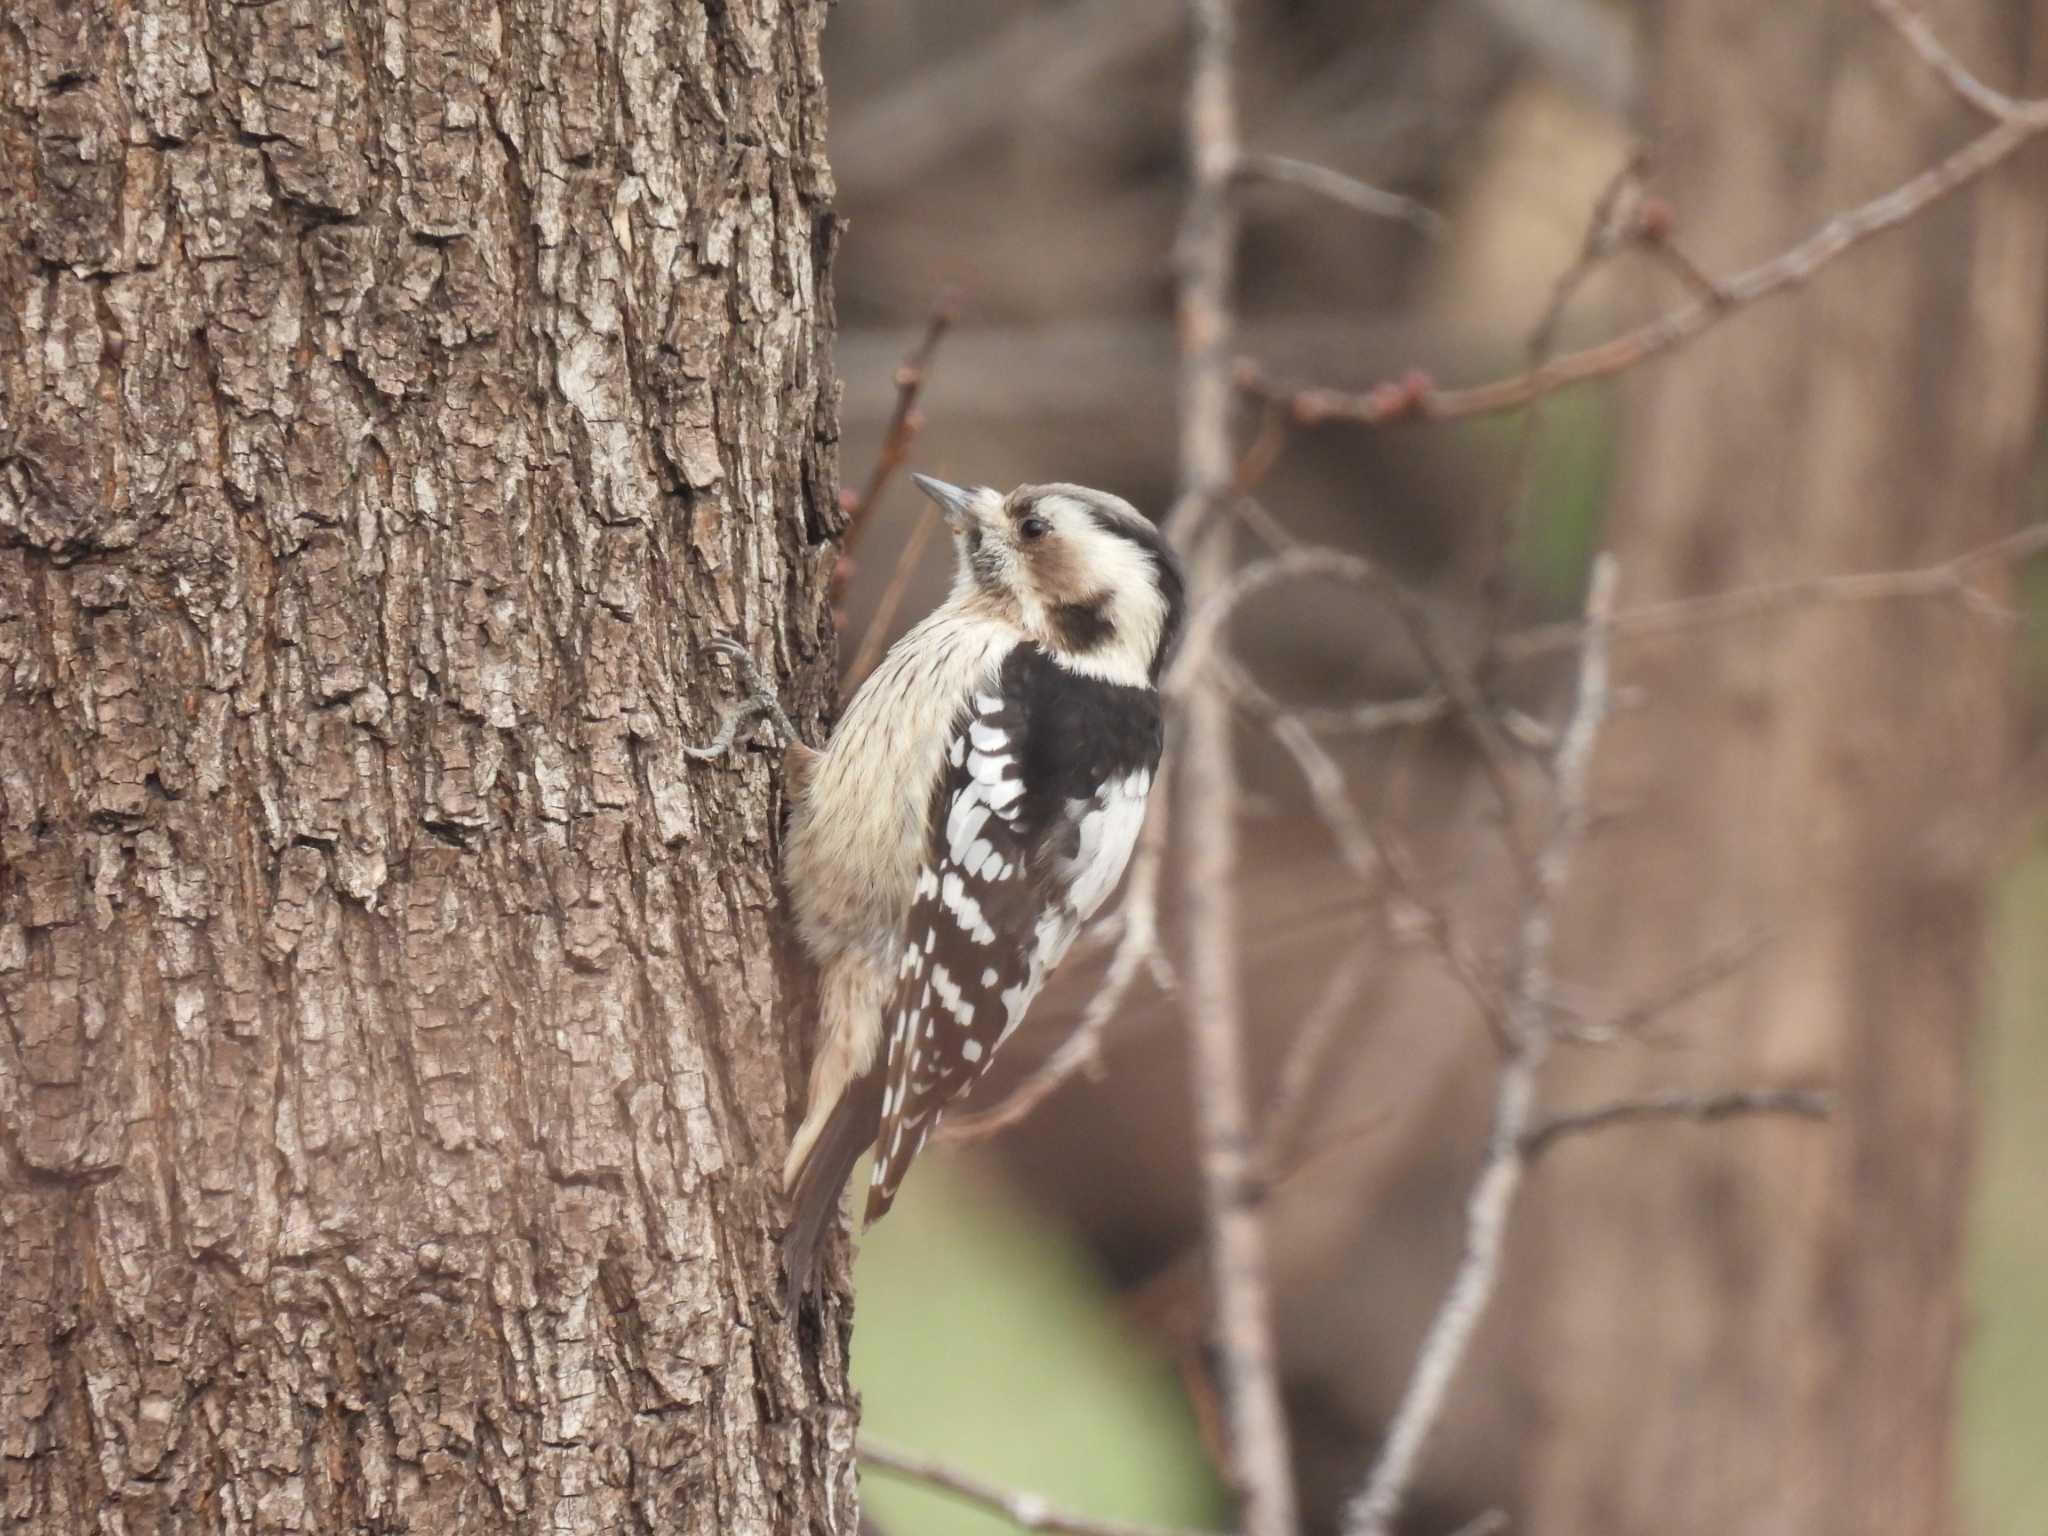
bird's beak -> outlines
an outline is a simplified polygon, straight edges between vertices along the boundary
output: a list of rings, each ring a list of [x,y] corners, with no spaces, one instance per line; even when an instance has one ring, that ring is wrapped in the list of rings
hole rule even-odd
[[[950,529],[957,533],[965,531],[972,523],[971,491],[926,475],[913,473],[911,477],[915,484],[938,505]]]

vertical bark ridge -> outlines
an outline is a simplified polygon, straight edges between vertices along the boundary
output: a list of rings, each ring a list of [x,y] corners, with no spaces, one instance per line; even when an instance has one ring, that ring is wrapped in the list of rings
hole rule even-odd
[[[841,1329],[801,1347],[777,1315],[772,1179],[791,1079],[783,1034],[794,1000],[774,937],[776,806],[767,758],[700,769],[679,748],[709,732],[726,687],[702,642],[732,632],[764,649],[814,712],[830,681],[822,538],[836,528],[829,269],[833,233],[816,5],[452,1],[25,3],[0,25],[0,1253],[0,1504],[22,1529],[767,1530],[851,1528],[851,1431]]]

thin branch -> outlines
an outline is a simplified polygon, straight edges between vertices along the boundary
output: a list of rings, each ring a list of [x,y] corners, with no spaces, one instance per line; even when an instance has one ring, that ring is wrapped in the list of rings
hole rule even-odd
[[[1290,543],[1277,553],[1243,568],[1196,608],[1183,647],[1167,683],[1170,692],[1179,693],[1199,678],[1217,648],[1224,625],[1243,601],[1277,582],[1313,576],[1365,587],[1384,600],[1402,627],[1443,703],[1410,701],[1386,707],[1385,725],[1435,718],[1440,712],[1455,715],[1478,748],[1482,768],[1499,806],[1511,849],[1526,876],[1531,868],[1523,834],[1524,813],[1515,787],[1508,745],[1500,720],[1487,704],[1472,673],[1452,657],[1438,636],[1425,604],[1371,560],[1327,546]],[[1217,669],[1237,674],[1222,683],[1237,698],[1269,698],[1236,668]]]
[[[1453,977],[1464,989],[1498,1040],[1507,1042],[1506,1010],[1495,984],[1486,977],[1485,968],[1448,914],[1429,900],[1409,860],[1390,833],[1351,799],[1337,764],[1298,719],[1283,715],[1270,722],[1271,735],[1294,760],[1314,800],[1319,816],[1335,838],[1339,852],[1361,880],[1373,886],[1381,872],[1418,917],[1419,923]]]
[[[839,573],[847,572],[875,507],[890,478],[901,469],[923,424],[917,401],[938,348],[954,319],[952,297],[946,296],[936,308],[919,343],[905,356],[895,372],[896,403],[865,487],[846,507],[848,523],[842,546]],[[875,663],[935,522],[933,508],[924,506],[899,556],[892,577],[867,625],[843,686],[849,695]],[[835,584],[844,577],[835,574]]]
[[[1612,615],[1608,625],[1616,641],[1662,636],[1808,607],[1890,601],[1954,600],[1981,617],[2007,623],[2015,617],[1973,583],[1981,572],[2013,566],[2048,553],[2048,522],[2040,522],[1926,567],[1801,578],[1626,609]],[[1274,586],[1293,580],[1319,578],[1385,592],[1393,579],[1367,558],[1323,546],[1297,545],[1244,567],[1196,609],[1174,671],[1178,688],[1206,664],[1221,632],[1240,604]],[[1382,729],[1431,721],[1449,709],[1449,702],[1430,695],[1339,710],[1293,710],[1239,678],[1235,690],[1263,713],[1293,713],[1319,728]],[[1502,659],[1517,662],[1573,650],[1584,641],[1586,623],[1575,621],[1537,626],[1501,637],[1497,649]]]
[[[910,582],[918,568],[925,549],[940,521],[935,509],[927,505],[922,507],[898,556],[890,578],[865,629],[843,684],[843,690],[848,696],[878,661]]]
[[[1282,155],[1260,153],[1241,156],[1237,174],[1244,180],[1260,180],[1297,187],[1367,216],[1405,223],[1430,239],[1440,238],[1444,228],[1441,216],[1414,199],[1378,188],[1330,167]]]
[[[1941,77],[1957,97],[1994,122],[2009,121],[2040,110],[2039,104],[2024,102],[1993,88],[1981,80],[1948,50],[1918,12],[1899,0],[1870,0],[1871,7],[1894,28],[1926,65]]]
[[[1276,1164],[1268,1175],[1269,1192],[1308,1173],[1325,1159],[1383,1130],[1395,1116],[1395,1107],[1383,1105],[1346,1121],[1331,1130],[1302,1141],[1288,1150],[1283,1160]]]
[[[1672,1092],[1622,1100],[1584,1110],[1554,1115],[1535,1123],[1519,1139],[1520,1156],[1531,1162],[1560,1140],[1618,1125],[1657,1120],[1682,1119],[1706,1124],[1750,1115],[1780,1115],[1817,1120],[1830,1116],[1833,1098],[1825,1092],[1803,1089],[1762,1089],[1705,1093]]]
[[[996,1514],[1027,1531],[1061,1533],[1065,1536],[1211,1536],[1191,1529],[1091,1518],[1061,1509],[1036,1493],[1010,1489],[954,1468],[937,1459],[891,1447],[863,1434],[858,1445],[860,1462],[876,1471],[923,1484]]]
[[[1527,844],[1521,800],[1515,788],[1510,750],[1494,711],[1489,707],[1472,672],[1451,656],[1438,639],[1423,601],[1397,582],[1388,581],[1382,589],[1437,691],[1444,695],[1479,751],[1480,764],[1500,810],[1506,842],[1517,867],[1526,880],[1532,873],[1531,855]]]
[[[867,525],[872,510],[891,477],[900,470],[923,423],[916,405],[938,348],[955,319],[955,299],[949,294],[940,299],[920,340],[897,366],[893,381],[897,392],[895,405],[875,461],[863,489],[845,508],[849,523],[842,543],[847,554],[851,555]]]
[[[1615,171],[1592,204],[1576,255],[1554,280],[1546,303],[1525,344],[1525,368],[1534,371],[1550,361],[1564,317],[1583,286],[1639,228],[1634,209],[1649,156],[1639,148]],[[1537,400],[1522,413],[1509,468],[1506,506],[1490,526],[1485,569],[1478,585],[1485,622],[1483,656],[1490,659],[1508,607],[1510,564],[1525,522],[1533,489],[1537,451],[1546,423],[1543,401]]]
[[[1169,690],[1183,690],[1204,670],[1224,626],[1242,602],[1283,581],[1314,577],[1365,587],[1379,593],[1392,585],[1391,579],[1372,560],[1323,546],[1296,545],[1244,567],[1217,586],[1194,607],[1182,648],[1168,676]]]
[[[1186,1018],[1215,1322],[1215,1346],[1228,1435],[1229,1474],[1239,1494],[1246,1536],[1293,1536],[1298,1526],[1292,1466],[1273,1339],[1263,1218],[1249,1140],[1235,898],[1238,787],[1228,700],[1214,685],[1195,687],[1187,705],[1182,783],[1188,814],[1201,829],[1186,860],[1184,891],[1191,947]],[[1218,514],[1233,488],[1231,345],[1238,222],[1231,192],[1241,153],[1235,104],[1235,0],[1189,0],[1190,58],[1185,125],[1192,182],[1178,241],[1177,317],[1182,359],[1180,423],[1181,498],[1173,529],[1190,554],[1190,588],[1199,599],[1223,584],[1230,568],[1233,521]]]
[[[1695,339],[1727,317],[1766,298],[1799,287],[1855,245],[1908,222],[1928,206],[1986,174],[2048,128],[2048,100],[2011,103],[1993,127],[1936,164],[1889,191],[1833,218],[1797,246],[1712,286],[1712,293],[1607,341],[1562,356],[1514,376],[1463,389],[1438,389],[1426,376],[1415,375],[1359,393],[1287,386],[1267,377],[1256,363],[1246,359],[1237,366],[1241,388],[1285,402],[1297,424],[1308,425],[1338,422],[1375,426],[1402,419],[1456,420],[1514,409],[1561,389],[1623,373]]]
[[[1613,617],[1612,628],[1617,640],[1669,635],[1786,611],[1827,605],[1893,601],[1954,600],[1979,616],[2006,623],[2015,617],[1972,582],[1981,571],[2019,564],[2048,552],[2048,523],[2038,523],[1933,565],[1909,569],[1800,578],[1624,610]],[[1498,648],[1502,658],[1516,662],[1572,649],[1579,643],[1585,626],[1575,622],[1540,626],[1503,637]]]
[[[1258,1162],[1261,1178],[1269,1187],[1283,1179],[1304,1142],[1312,1096],[1326,1077],[1337,1047],[1344,1040],[1344,1026],[1352,1022],[1358,997],[1381,958],[1375,945],[1360,943],[1346,947],[1291,1041],[1265,1109]]]
[[[1559,749],[1556,775],[1558,806],[1554,829],[1537,862],[1536,882],[1527,899],[1517,946],[1508,1025],[1514,1051],[1501,1066],[1485,1161],[1468,1198],[1464,1249],[1458,1268],[1433,1320],[1375,1466],[1342,1518],[1346,1536],[1385,1536],[1399,1511],[1423,1450],[1435,1428],[1448,1390],[1498,1284],[1506,1227],[1526,1166],[1520,1143],[1534,1122],[1539,1075],[1552,1040],[1547,1018],[1554,911],[1586,827],[1590,762],[1609,703],[1609,642],[1616,576],[1613,557],[1602,554],[1594,563],[1576,701]]]
[[[1288,715],[1317,733],[1359,736],[1432,724],[1452,713],[1451,699],[1435,688],[1410,697],[1332,706],[1291,704],[1278,698],[1255,679],[1241,664],[1214,669],[1215,680],[1239,707],[1265,721]],[[1510,707],[1500,709],[1495,717],[1505,740],[1520,748],[1547,757],[1557,749],[1556,731],[1520,710]]]
[[[1235,704],[1265,721],[1289,715],[1313,731],[1336,734],[1365,735],[1432,724],[1451,712],[1450,699],[1436,691],[1401,699],[1368,701],[1348,706],[1293,706],[1277,698],[1240,667],[1217,673],[1218,683],[1226,689]]]
[[[1604,1045],[1641,1035],[1654,1022],[1702,994],[1739,974],[1774,937],[1760,930],[1717,949],[1682,970],[1639,1001],[1602,1018],[1582,1020],[1557,1027],[1561,1038],[1578,1045]]]

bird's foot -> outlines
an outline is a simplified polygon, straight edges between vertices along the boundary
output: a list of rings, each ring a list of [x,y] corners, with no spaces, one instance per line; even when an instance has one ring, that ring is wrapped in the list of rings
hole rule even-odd
[[[764,717],[772,721],[788,743],[799,743],[802,739],[775,693],[768,687],[749,652],[737,642],[727,637],[719,637],[709,642],[710,649],[724,655],[732,662],[747,696],[723,716],[717,734],[703,746],[683,745],[684,754],[697,760],[714,760],[725,756],[733,749],[741,727],[753,719]]]

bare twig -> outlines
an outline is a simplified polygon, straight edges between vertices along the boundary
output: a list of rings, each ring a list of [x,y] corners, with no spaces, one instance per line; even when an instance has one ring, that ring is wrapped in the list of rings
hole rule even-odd
[[[1185,863],[1185,893],[1191,948],[1186,1016],[1212,1294],[1216,1305],[1215,1343],[1228,1437],[1229,1475],[1239,1493],[1246,1536],[1292,1536],[1298,1526],[1291,1460],[1272,1335],[1263,1219],[1249,1141],[1234,889],[1238,790],[1228,701],[1214,685],[1195,687],[1187,705],[1182,781],[1188,813],[1202,828]],[[1182,352],[1181,501],[1173,525],[1190,552],[1190,587],[1199,598],[1221,587],[1230,568],[1232,521],[1217,514],[1233,487],[1231,335],[1238,222],[1230,193],[1240,160],[1234,74],[1235,0],[1189,0],[1191,58],[1185,121],[1192,183],[1179,237],[1177,315]]]
[[[1470,670],[1453,658],[1438,636],[1424,603],[1370,560],[1332,547],[1289,543],[1277,553],[1241,569],[1195,609],[1183,649],[1168,680],[1169,691],[1180,692],[1198,680],[1218,647],[1223,627],[1242,601],[1283,580],[1317,577],[1368,588],[1389,606],[1430,677],[1440,702],[1408,701],[1388,706],[1384,724],[1413,723],[1447,713],[1457,717],[1479,750],[1482,769],[1499,805],[1511,847],[1525,873],[1530,865],[1522,834],[1523,812],[1514,783],[1507,741],[1498,715],[1487,705]],[[1225,666],[1224,688],[1239,698],[1269,698],[1237,669]]]
[[[1233,477],[1233,490],[1238,494],[1240,506],[1258,506],[1251,499],[1251,495],[1268,475],[1286,447],[1289,435],[1289,425],[1286,412],[1270,400],[1265,405],[1259,431],[1240,456]],[[1278,523],[1267,514],[1268,521],[1277,529]]]
[[[1169,691],[1183,691],[1204,672],[1228,622],[1242,602],[1279,583],[1313,577],[1364,587],[1379,594],[1393,587],[1392,579],[1373,562],[1361,556],[1323,546],[1294,544],[1271,556],[1255,561],[1223,580],[1194,605],[1185,639],[1167,679]]]
[[[1375,945],[1360,942],[1345,948],[1290,1044],[1264,1112],[1259,1159],[1260,1177],[1270,1186],[1286,1176],[1288,1166],[1304,1144],[1311,1097],[1323,1081],[1335,1050],[1344,1038],[1344,1026],[1353,1022],[1356,1002],[1380,956]]]
[[[1329,1130],[1310,1138],[1305,1138],[1289,1149],[1268,1175],[1269,1188],[1276,1188],[1308,1173],[1325,1159],[1382,1131],[1394,1117],[1395,1108],[1384,1104],[1349,1119]]]
[[[1901,0],[1870,0],[1871,7],[1899,33],[1926,65],[1938,74],[1959,98],[1993,122],[2008,121],[2040,110],[2038,104],[2023,102],[1986,84],[1956,58],[1927,24],[1924,18]]]
[[[1558,1027],[1560,1037],[1574,1044],[1603,1045],[1640,1036],[1648,1026],[1687,1002],[1740,973],[1772,939],[1773,935],[1759,930],[1715,950],[1690,965],[1638,1001],[1604,1017],[1578,1020]]]
[[[1608,646],[1616,577],[1613,558],[1602,554],[1594,563],[1576,701],[1560,745],[1556,775],[1558,805],[1554,829],[1537,862],[1537,877],[1525,905],[1513,971],[1508,1024],[1514,1050],[1501,1066],[1485,1162],[1467,1201],[1465,1242],[1458,1268],[1426,1335],[1417,1363],[1372,1471],[1344,1513],[1345,1536],[1385,1536],[1399,1511],[1422,1451],[1439,1420],[1445,1396],[1498,1283],[1506,1227],[1526,1166],[1520,1143],[1534,1122],[1539,1075],[1551,1042],[1548,1002],[1554,910],[1586,826],[1590,759],[1609,705]]]
[[[890,578],[863,632],[862,638],[844,681],[843,689],[849,695],[879,660],[899,608],[938,522],[936,510],[928,505],[921,509],[898,556]]]
[[[1531,1161],[1562,1139],[1622,1124],[1656,1120],[1681,1119],[1705,1123],[1752,1115],[1779,1115],[1823,1120],[1831,1113],[1832,1101],[1828,1093],[1805,1089],[1761,1089],[1707,1093],[1672,1092],[1627,1099],[1583,1110],[1549,1116],[1530,1127],[1520,1138],[1520,1156]]]
[[[2019,564],[2048,552],[2048,523],[2041,522],[1933,565],[1909,569],[1800,578],[1624,610],[1613,617],[1612,628],[1617,640],[1660,636],[1792,610],[1838,604],[1939,599],[1958,601],[1972,614],[2007,622],[2014,616],[1973,584],[1981,571]],[[1563,623],[1536,627],[1503,637],[1498,650],[1504,659],[1519,661],[1572,649],[1582,638],[1583,624]]]
[[[1450,698],[1435,688],[1409,697],[1336,706],[1296,705],[1280,700],[1239,665],[1217,667],[1213,675],[1235,704],[1266,722],[1283,715],[1297,719],[1313,732],[1346,735],[1368,735],[1431,724],[1453,713]],[[1522,749],[1549,756],[1557,746],[1555,730],[1516,708],[1506,707],[1497,710],[1496,721],[1505,740]]]
[[[1438,389],[1425,377],[1417,375],[1359,393],[1287,386],[1268,378],[1254,361],[1241,361],[1237,372],[1242,388],[1286,402],[1294,421],[1306,426],[1336,421],[1375,426],[1402,419],[1456,419],[1507,411],[1569,386],[1620,374],[1689,342],[1735,312],[1804,283],[1852,247],[1909,221],[1931,204],[1984,175],[2048,128],[2048,100],[2016,102],[1996,113],[1994,126],[1939,162],[1883,194],[1837,216],[1791,249],[1711,286],[1712,292],[1608,341],[1575,351],[1513,376],[1464,389]]]
[[[923,424],[916,403],[941,340],[953,322],[953,301],[948,295],[935,310],[919,343],[904,358],[895,372],[896,404],[866,485],[847,506],[848,525],[842,544],[840,571],[847,569],[872,518],[872,513],[890,478],[902,467]],[[843,685],[849,693],[874,665],[934,525],[934,510],[923,507],[899,556],[892,577],[866,627]]]
[[[1498,1039],[1506,1043],[1507,1015],[1496,985],[1486,977],[1485,968],[1448,914],[1428,899],[1406,855],[1388,831],[1351,799],[1337,764],[1298,719],[1284,715],[1270,722],[1272,736],[1294,760],[1309,788],[1320,817],[1335,837],[1338,850],[1360,879],[1373,886],[1381,872],[1417,916],[1421,927],[1453,977],[1464,989]]]
[[[1565,314],[1583,286],[1638,229],[1633,206],[1647,162],[1647,152],[1638,149],[1615,172],[1594,201],[1575,258],[1559,273],[1525,347],[1525,367],[1533,372],[1551,358]],[[1490,529],[1485,568],[1479,587],[1486,628],[1482,654],[1489,659],[1508,607],[1508,573],[1532,495],[1538,445],[1546,425],[1543,400],[1532,400],[1521,416],[1508,475],[1506,508]]]
[[[1608,622],[1616,641],[1676,634],[1719,624],[1823,605],[1939,599],[1958,601],[1974,614],[2003,622],[2014,617],[1973,583],[1980,572],[2013,566],[2048,553],[2048,523],[2038,523],[1930,566],[1801,578],[1622,610]],[[1242,602],[1288,580],[1319,578],[1384,591],[1394,584],[1386,573],[1364,557],[1319,546],[1297,545],[1244,567],[1195,611],[1175,673],[1178,685],[1206,665],[1221,631]],[[1294,712],[1318,728],[1381,729],[1433,720],[1449,709],[1449,701],[1428,695],[1340,711],[1294,710],[1248,690],[1240,678],[1238,692],[1265,713]],[[1534,627],[1503,636],[1497,648],[1502,659],[1518,662],[1576,649],[1585,638],[1585,623],[1572,621]]]
[[[1481,767],[1500,809],[1507,846],[1525,880],[1533,874],[1520,797],[1516,791],[1510,751],[1495,711],[1488,705],[1471,670],[1452,657],[1439,640],[1422,600],[1397,582],[1388,581],[1383,589],[1433,684],[1446,699],[1478,749]]]
[[[868,523],[869,515],[892,476],[900,470],[922,425],[916,404],[941,341],[954,321],[954,298],[947,294],[936,307],[919,342],[905,356],[895,371],[896,402],[881,445],[865,486],[845,508],[849,523],[843,542],[845,552],[851,556]]]
[[[1238,175],[1244,180],[1261,180],[1294,186],[1368,216],[1403,222],[1429,238],[1440,238],[1444,223],[1439,215],[1414,199],[1378,188],[1327,166],[1281,155],[1260,153],[1243,155],[1238,162]]]
[[[862,1464],[879,1472],[921,1483],[997,1514],[1026,1531],[1060,1533],[1064,1536],[1209,1536],[1189,1529],[1085,1517],[1056,1507],[1039,1494],[1005,1488],[950,1466],[938,1459],[894,1448],[863,1434],[858,1452]]]
[[[1407,698],[1369,701],[1347,706],[1293,706],[1277,698],[1240,667],[1217,673],[1218,682],[1226,689],[1234,703],[1266,721],[1282,715],[1292,716],[1313,731],[1354,735],[1368,735],[1434,723],[1450,713],[1450,699],[1435,691]]]

